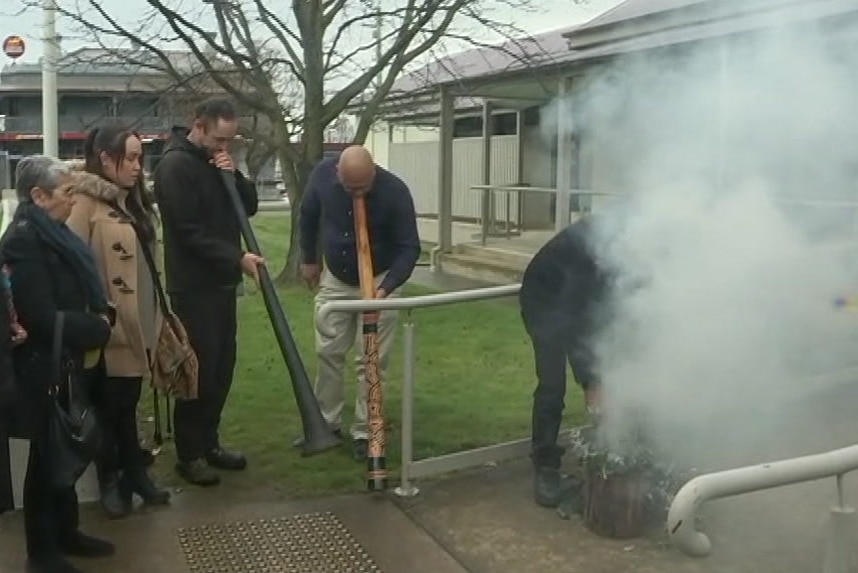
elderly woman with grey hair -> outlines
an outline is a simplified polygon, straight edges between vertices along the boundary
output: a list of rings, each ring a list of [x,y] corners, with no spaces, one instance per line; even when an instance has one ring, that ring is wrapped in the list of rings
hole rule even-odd
[[[72,573],[80,571],[64,558],[68,555],[83,557],[102,557],[115,551],[111,543],[82,534],[78,527],[78,501],[74,486],[58,488],[52,479],[51,458],[45,447],[51,403],[52,372],[55,320],[60,311],[64,316],[61,344],[64,367],[62,375],[70,377],[76,388],[87,388],[87,378],[97,376],[104,363],[99,354],[110,338],[112,314],[89,248],[65,224],[73,205],[71,174],[63,163],[48,156],[31,156],[20,160],[16,170],[16,188],[19,204],[12,223],[0,242],[0,258],[8,269],[12,296],[21,326],[27,331],[27,339],[14,349],[13,357],[17,390],[14,427],[18,436],[30,439],[30,451],[24,487],[24,514],[29,571],[41,573]]]

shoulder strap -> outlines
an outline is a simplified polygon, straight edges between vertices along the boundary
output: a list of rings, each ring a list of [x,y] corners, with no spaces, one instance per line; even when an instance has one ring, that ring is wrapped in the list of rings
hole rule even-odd
[[[164,320],[168,321],[175,331],[176,327],[174,323],[160,279],[154,259],[148,244],[144,238],[138,225],[134,218],[133,218],[114,201],[107,203],[113,208],[117,210],[127,218],[135,232],[146,262],[156,293],[158,301]]]
[[[58,311],[55,316],[55,320],[53,336],[51,365],[52,369],[52,384],[56,389],[60,385],[62,378],[63,337],[65,314],[63,311]]]

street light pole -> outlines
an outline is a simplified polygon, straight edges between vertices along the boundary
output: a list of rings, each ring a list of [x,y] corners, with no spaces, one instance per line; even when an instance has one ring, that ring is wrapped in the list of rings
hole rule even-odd
[[[55,157],[59,155],[58,103],[57,86],[57,76],[58,42],[56,30],[56,0],[43,0],[43,46],[42,69],[42,116],[43,154]]]

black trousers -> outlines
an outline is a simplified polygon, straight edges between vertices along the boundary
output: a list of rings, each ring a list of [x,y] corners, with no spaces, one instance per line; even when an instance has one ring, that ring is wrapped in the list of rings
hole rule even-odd
[[[567,386],[567,376],[566,363],[570,365],[576,382],[585,390],[599,384],[600,380],[596,371],[596,360],[590,345],[592,337],[588,330],[567,329],[563,332],[557,332],[550,336],[537,334],[529,329],[533,348],[538,382],[533,395],[532,424],[532,455],[534,466],[559,469],[564,449],[557,444],[558,436],[565,406],[565,398]]]
[[[103,377],[93,388],[93,397],[99,421],[103,429],[104,442],[97,464],[99,478],[103,481],[119,471],[132,473],[140,470],[144,465],[138,439],[137,408],[142,388],[142,377]]]
[[[59,555],[59,545],[62,539],[68,539],[76,533],[79,525],[78,498],[74,487],[59,489],[53,488],[48,479],[48,468],[44,466],[43,457],[40,451],[40,439],[31,440],[27,470],[24,483],[23,502],[26,542],[28,557],[39,559],[49,559]]]
[[[198,399],[185,401],[177,400],[174,409],[174,437],[178,459],[183,463],[204,457],[208,451],[220,447],[219,428],[221,417],[232,383],[236,358],[236,338],[237,330],[236,307],[236,290],[232,288],[214,291],[171,294],[171,306],[187,330],[190,341],[199,361],[199,388]]]

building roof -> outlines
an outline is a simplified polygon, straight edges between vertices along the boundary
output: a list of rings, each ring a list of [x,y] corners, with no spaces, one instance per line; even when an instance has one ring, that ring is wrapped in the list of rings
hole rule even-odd
[[[595,17],[584,24],[576,28],[577,30],[592,29],[615,24],[674,10],[691,5],[699,4],[710,0],[627,0]]]
[[[782,10],[777,22],[799,21],[846,13],[858,13],[858,4],[853,0],[628,0],[581,25],[563,28],[524,39],[506,41],[500,44],[468,50],[439,59],[399,79],[390,90],[389,100],[406,97],[442,86],[466,85],[471,80],[542,72],[546,69],[593,59],[685,42],[689,42],[762,28],[772,24],[771,11]]]
[[[163,66],[162,62],[153,54],[144,49],[118,49],[110,50],[98,48],[81,48],[61,54],[57,70],[58,74],[71,75],[97,75],[126,76],[144,74],[159,75],[165,73],[158,68]],[[163,52],[173,66],[181,70],[200,68],[198,62],[191,52],[176,50],[165,50]],[[41,63],[12,63],[4,66],[0,72],[0,77],[29,74],[41,74]]]

